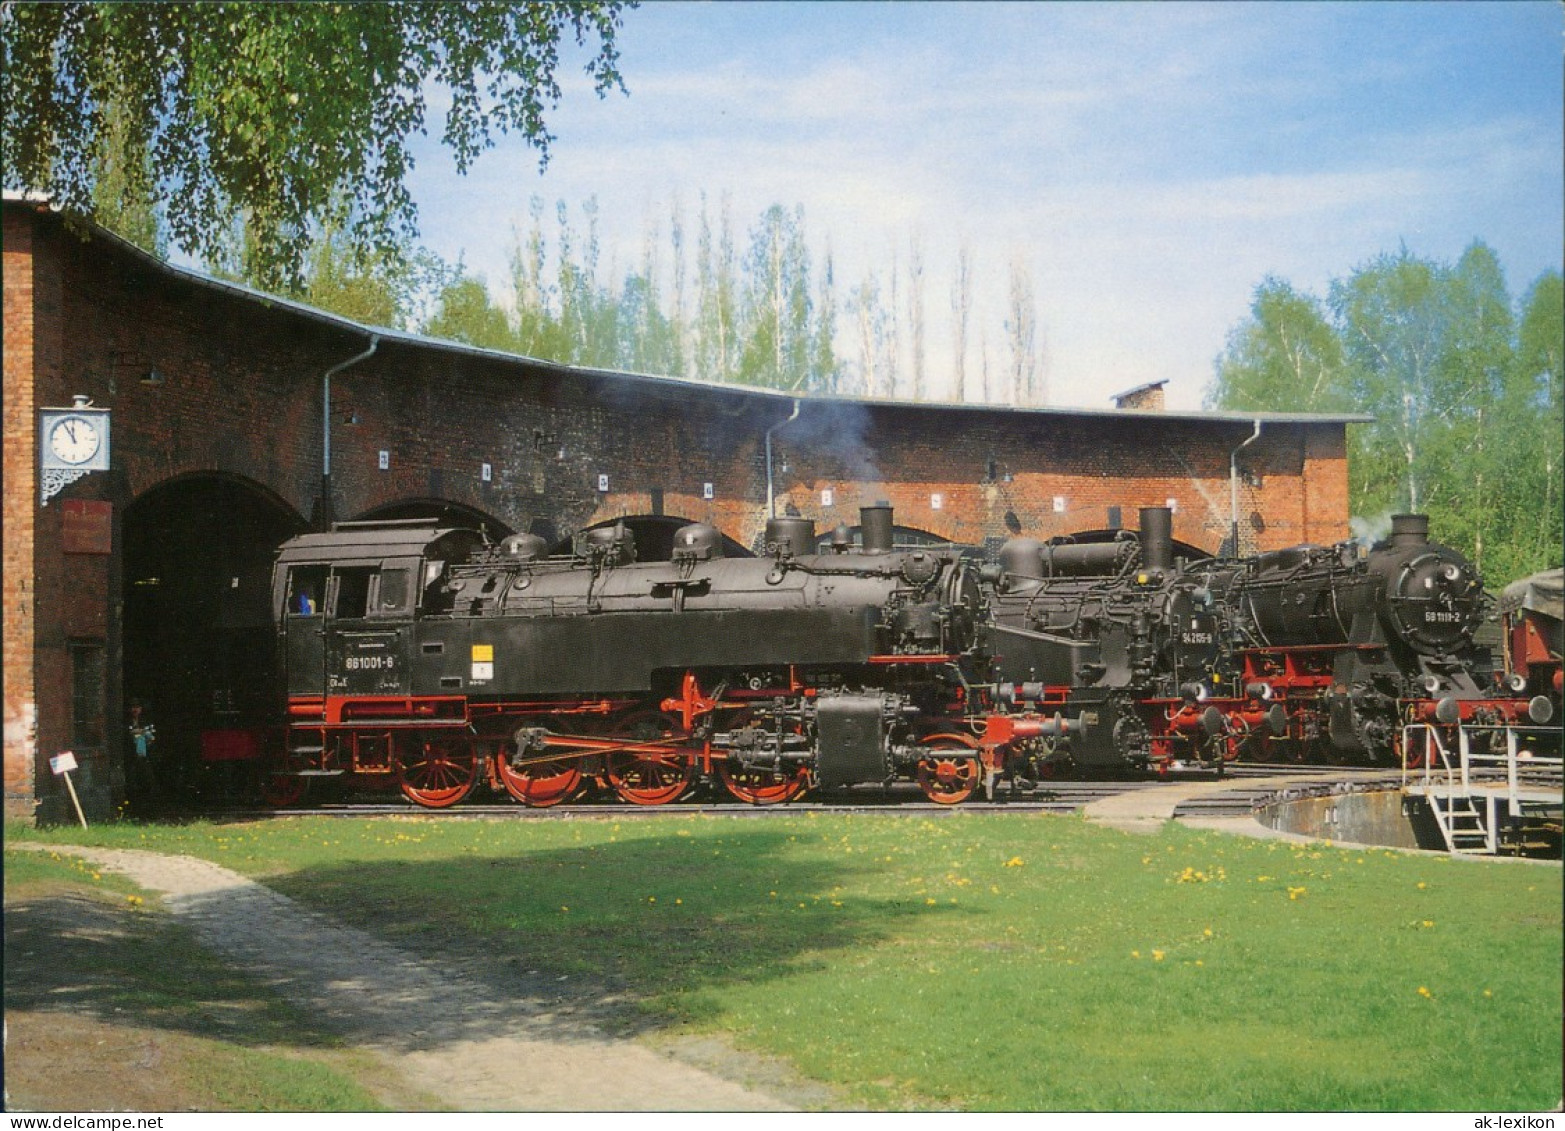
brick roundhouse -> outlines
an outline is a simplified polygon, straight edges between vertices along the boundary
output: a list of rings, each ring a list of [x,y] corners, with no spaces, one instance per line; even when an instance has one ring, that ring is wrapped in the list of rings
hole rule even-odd
[[[91,812],[108,813],[124,793],[125,705],[144,701],[165,746],[188,758],[201,729],[266,715],[273,686],[267,583],[273,551],[284,539],[327,520],[434,516],[482,523],[493,536],[531,530],[559,542],[592,525],[628,518],[646,557],[656,557],[683,521],[711,521],[740,549],[757,549],[768,513],[803,515],[824,533],[878,499],[894,504],[899,537],[989,546],[1018,533],[1038,538],[1135,524],[1137,507],[1173,503],[1176,539],[1215,552],[1237,524],[1241,551],[1337,541],[1347,535],[1346,425],[1367,417],[1161,412],[1161,386],[1145,386],[1104,411],[796,398],[776,391],[582,369],[371,327],[163,263],[96,227],[69,227],[46,206],[10,197],[4,201],[5,789],[8,811],[51,821],[70,814],[48,756],[70,748],[81,766],[76,782]],[[110,412],[113,462],[40,503],[40,411],[70,406],[77,395]]]

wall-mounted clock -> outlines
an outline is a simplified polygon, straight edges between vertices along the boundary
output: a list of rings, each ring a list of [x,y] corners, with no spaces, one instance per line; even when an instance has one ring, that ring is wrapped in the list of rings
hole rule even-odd
[[[65,486],[91,471],[107,471],[110,466],[110,417],[108,409],[93,407],[88,397],[77,396],[71,408],[43,408],[39,413],[40,499],[42,506]]]

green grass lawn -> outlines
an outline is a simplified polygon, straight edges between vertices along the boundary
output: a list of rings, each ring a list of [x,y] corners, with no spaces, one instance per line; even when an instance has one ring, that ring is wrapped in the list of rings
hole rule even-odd
[[[1150,838],[1108,830],[1072,817],[799,816],[765,819],[506,821],[289,819],[248,825],[132,826],[13,834],[192,853],[259,877],[294,898],[427,954],[454,949],[622,990],[638,1004],[642,1029],[721,1030],[742,1046],[781,1056],[866,1107],[989,1110],[1527,1110],[1561,1102],[1562,872],[1557,867],[1291,845],[1169,827]]]
[[[28,1038],[7,1049],[7,1087],[13,1101],[23,1108],[97,1110],[153,1105],[150,1109],[264,1112],[376,1111],[386,1107],[370,1090],[379,1064],[349,1049],[261,984],[202,949],[187,930],[163,912],[156,897],[119,876],[65,854],[7,850],[4,862],[6,917],[6,1013],[12,1036]],[[75,1040],[97,1047],[112,1035],[120,1046],[97,1063],[68,1046]]]

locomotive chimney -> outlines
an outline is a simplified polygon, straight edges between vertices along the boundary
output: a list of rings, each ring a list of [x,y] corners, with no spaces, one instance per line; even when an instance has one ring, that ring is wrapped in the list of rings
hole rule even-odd
[[[1428,544],[1429,516],[1421,514],[1398,514],[1392,516],[1392,524],[1390,536],[1388,540],[1390,547],[1414,547]]]
[[[873,505],[861,507],[860,511],[861,517],[862,547],[863,553],[880,553],[889,552],[894,548],[893,531],[893,510],[888,502],[880,501]]]
[[[1140,539],[1143,569],[1171,571],[1173,563],[1172,510],[1167,507],[1142,507],[1140,511]]]
[[[801,556],[815,553],[815,532],[813,519],[799,517],[772,518],[766,522],[764,540],[769,552],[781,556]]]

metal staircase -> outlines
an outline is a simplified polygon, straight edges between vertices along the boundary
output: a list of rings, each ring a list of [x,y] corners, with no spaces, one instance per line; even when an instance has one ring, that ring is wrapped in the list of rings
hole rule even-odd
[[[1420,723],[1403,726],[1403,793],[1424,798],[1449,852],[1456,854],[1498,854],[1506,822],[1519,822],[1526,810],[1540,802],[1538,791],[1524,788],[1519,779],[1519,766],[1523,761],[1518,727],[1507,725],[1460,724],[1455,730],[1455,750],[1448,741],[1450,728]],[[1561,766],[1561,758],[1526,753],[1526,766]],[[1423,749],[1422,765],[1408,767],[1407,751]],[[1481,781],[1475,771],[1504,768],[1503,785],[1497,774],[1483,773]],[[1558,806],[1559,800],[1545,795],[1541,802]]]

